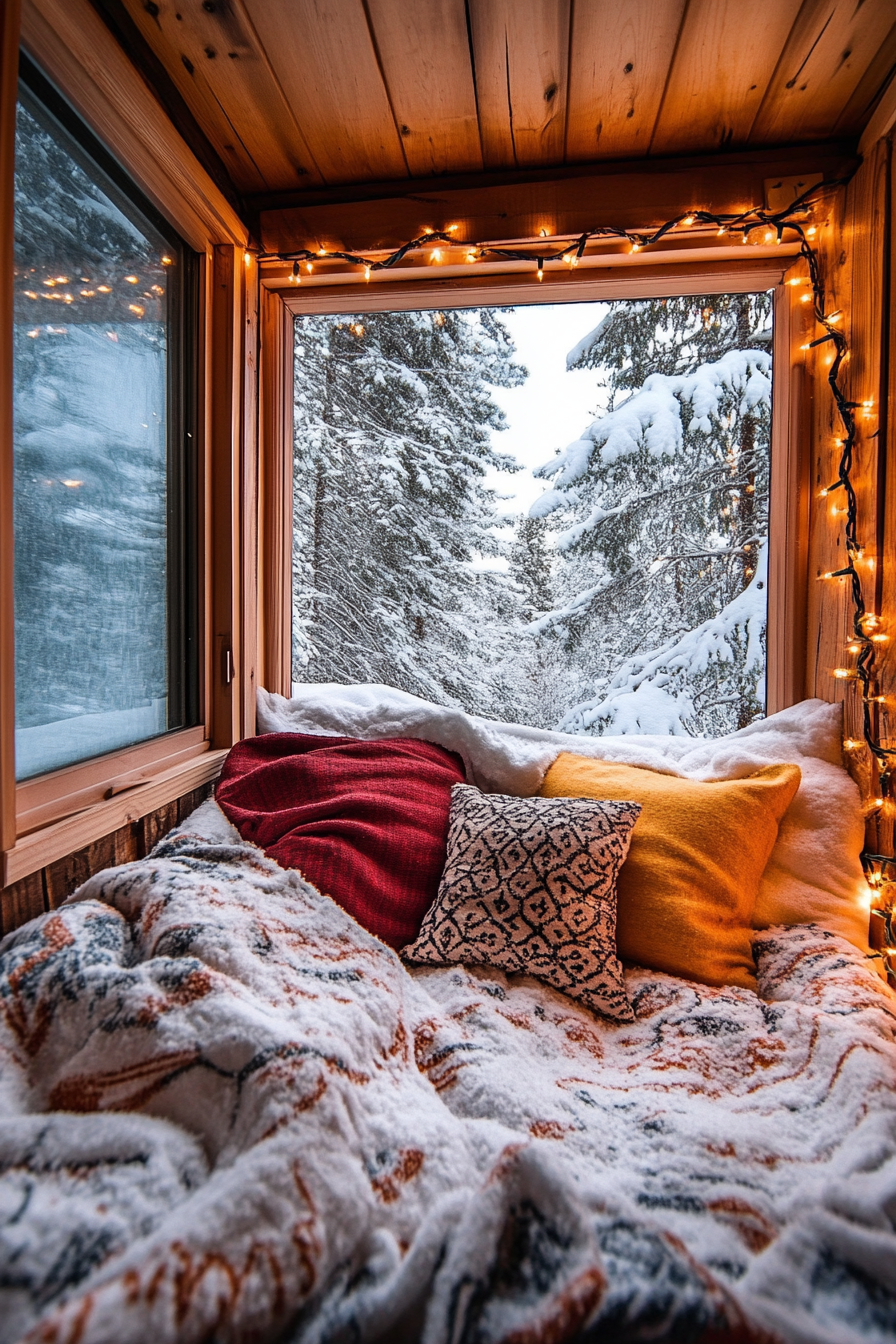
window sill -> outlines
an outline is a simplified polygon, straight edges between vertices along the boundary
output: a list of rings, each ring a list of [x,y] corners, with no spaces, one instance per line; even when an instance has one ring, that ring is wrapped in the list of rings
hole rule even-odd
[[[5,887],[90,844],[104,836],[140,818],[217,777],[227,750],[214,750],[193,756],[112,797],[20,837],[13,848],[3,852],[0,886]]]

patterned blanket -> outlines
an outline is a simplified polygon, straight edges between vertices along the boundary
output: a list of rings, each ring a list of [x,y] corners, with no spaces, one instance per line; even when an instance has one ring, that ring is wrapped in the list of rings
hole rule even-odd
[[[896,1338],[896,1001],[852,946],[811,926],[767,931],[756,942],[761,992],[711,989],[643,970],[627,974],[637,1021],[614,1026],[533,980],[481,968],[404,969],[395,954],[307,884],[240,840],[211,803],[145,859],[93,877],[69,904],[11,934],[0,947],[0,1340],[66,1344],[257,1340],[528,1344],[581,1340],[869,1342]]]

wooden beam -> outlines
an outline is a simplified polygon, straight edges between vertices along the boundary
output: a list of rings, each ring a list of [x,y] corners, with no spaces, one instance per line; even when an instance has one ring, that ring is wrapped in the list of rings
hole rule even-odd
[[[266,689],[287,696],[291,695],[291,637],[293,373],[294,319],[279,293],[263,287],[261,297],[259,496],[258,645],[259,681]]]
[[[0,373],[0,850],[15,844],[16,828],[15,801],[15,699],[13,541],[13,409],[14,198],[13,194],[20,8],[17,0],[0,0]]]
[[[859,165],[852,144],[834,143],[812,147],[650,161],[606,162],[543,173],[495,174],[431,183],[393,183],[351,191],[316,192],[298,201],[294,196],[275,209],[267,197],[258,220],[264,249],[281,252],[304,247],[356,250],[397,247],[427,226],[438,228],[456,223],[458,241],[478,242],[537,237],[543,229],[552,234],[574,234],[606,224],[646,230],[698,206],[719,213],[733,213],[764,204],[764,183],[767,178],[820,172],[827,181],[849,177]]]

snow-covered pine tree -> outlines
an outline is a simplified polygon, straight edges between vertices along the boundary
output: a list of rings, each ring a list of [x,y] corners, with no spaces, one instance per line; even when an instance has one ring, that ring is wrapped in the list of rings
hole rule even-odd
[[[562,638],[566,663],[578,669],[583,691],[561,721],[567,731],[714,733],[744,725],[762,713],[764,692],[765,558],[768,518],[770,402],[770,296],[763,293],[685,298],[614,304],[608,316],[569,353],[568,368],[594,367],[609,393],[609,408],[580,438],[536,472],[554,484],[530,510],[534,518],[551,518],[563,528],[556,537],[558,604],[532,626],[537,638]]]
[[[297,680],[379,681],[445,703],[500,717],[514,716],[513,645],[522,624],[520,589],[498,565],[505,546],[495,528],[497,496],[482,481],[489,467],[512,471],[515,462],[491,448],[491,430],[503,426],[503,415],[492,399],[490,387],[518,385],[526,373],[513,359],[513,345],[497,313],[487,309],[440,312],[399,312],[299,318],[296,326],[294,501],[294,675]]]

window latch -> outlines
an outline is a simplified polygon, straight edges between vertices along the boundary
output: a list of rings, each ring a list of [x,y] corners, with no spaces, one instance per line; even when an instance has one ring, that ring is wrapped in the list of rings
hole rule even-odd
[[[230,685],[234,677],[234,666],[232,649],[226,645],[222,651],[222,678],[224,685]]]

